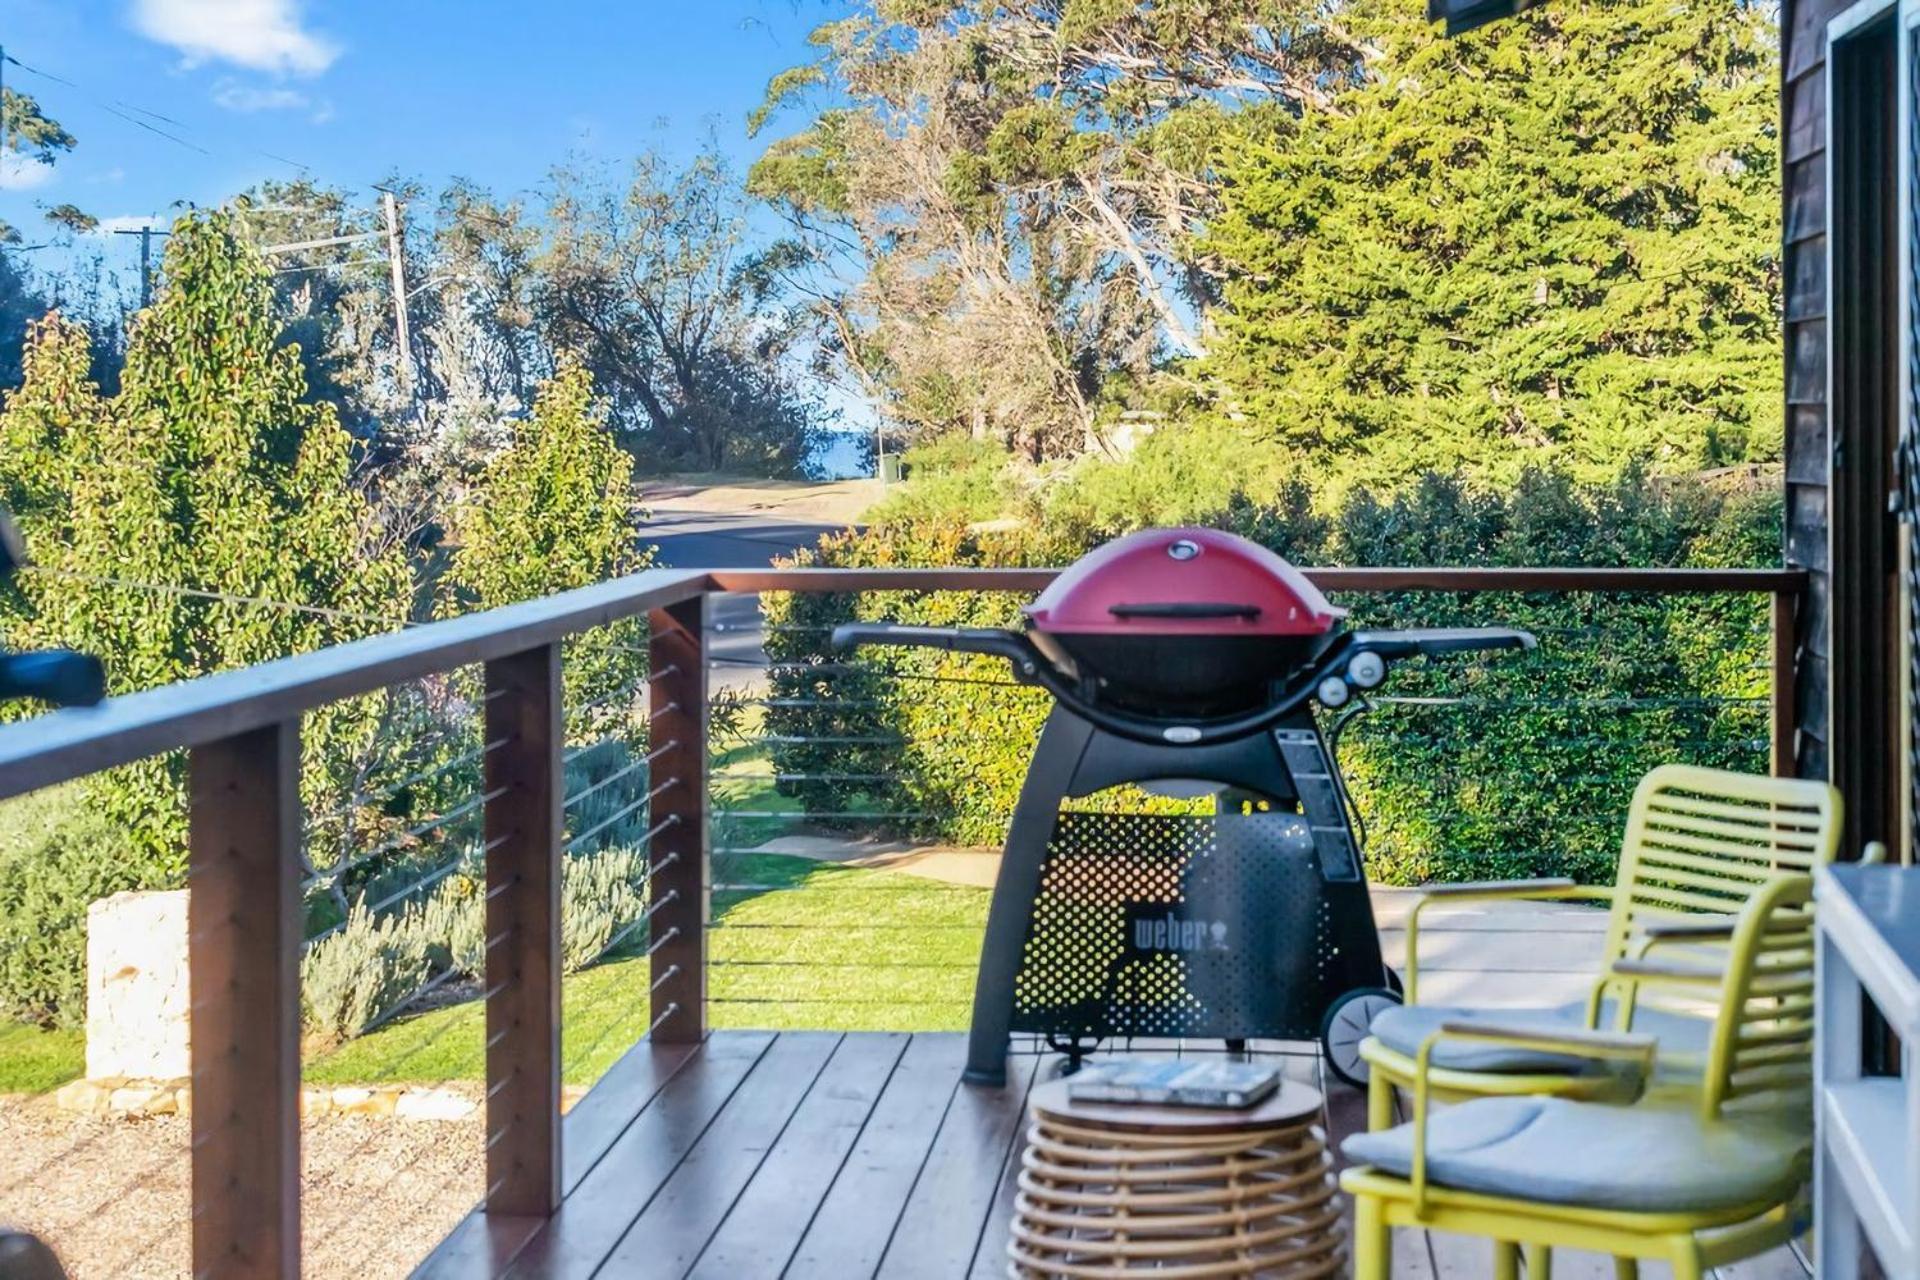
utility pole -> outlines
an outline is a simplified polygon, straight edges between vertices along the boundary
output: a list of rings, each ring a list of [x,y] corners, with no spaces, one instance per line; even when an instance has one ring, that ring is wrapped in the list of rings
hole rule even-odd
[[[170,232],[158,231],[149,223],[137,229],[115,230],[115,235],[138,235],[140,239],[140,306],[143,310],[151,304],[151,251],[152,241],[155,236],[168,236]]]
[[[410,395],[412,387],[412,372],[399,205],[391,191],[383,191],[383,205],[386,222],[393,302],[395,314],[398,378],[401,392]]]

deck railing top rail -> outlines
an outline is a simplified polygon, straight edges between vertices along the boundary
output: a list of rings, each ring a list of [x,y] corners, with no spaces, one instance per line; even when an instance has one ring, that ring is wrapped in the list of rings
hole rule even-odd
[[[521,652],[592,628],[715,592],[795,591],[813,593],[956,590],[1030,592],[1043,589],[1061,570],[1033,568],[650,570],[575,590],[107,700],[97,708],[66,710],[0,728],[0,800],[169,751],[199,746],[283,721],[315,708],[412,679]],[[1794,569],[1369,567],[1310,569],[1306,574],[1322,589],[1332,591],[1738,593],[1798,595],[1804,588],[1805,573]]]

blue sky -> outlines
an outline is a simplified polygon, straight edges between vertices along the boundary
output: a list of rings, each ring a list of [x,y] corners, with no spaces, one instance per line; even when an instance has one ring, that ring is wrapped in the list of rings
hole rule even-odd
[[[21,63],[75,82],[73,88],[6,66],[7,82],[31,93],[80,140],[50,172],[12,165],[0,177],[0,216],[32,238],[43,226],[39,206],[69,201],[113,223],[165,211],[178,199],[210,204],[263,179],[299,172],[268,154],[305,164],[319,181],[360,189],[395,172],[435,185],[457,174],[507,194],[534,187],[553,164],[572,154],[616,159],[648,148],[684,155],[710,133],[744,165],[759,149],[745,137],[744,119],[774,72],[807,58],[806,31],[843,10],[842,0],[549,0],[545,4],[512,0],[0,0],[0,44]],[[177,145],[112,113],[132,114],[213,154]]]

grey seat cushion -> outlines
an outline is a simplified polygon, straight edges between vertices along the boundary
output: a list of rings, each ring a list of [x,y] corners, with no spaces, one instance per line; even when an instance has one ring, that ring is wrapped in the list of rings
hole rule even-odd
[[[1428,1125],[1427,1169],[1432,1184],[1462,1190],[1593,1208],[1638,1211],[1707,1211],[1790,1197],[1803,1178],[1811,1146],[1809,1113],[1803,1126],[1785,1115],[1705,1124],[1693,1106],[1616,1106],[1540,1097],[1482,1098],[1434,1111]],[[1414,1127],[1410,1123],[1379,1132],[1354,1134],[1341,1143],[1346,1158],[1410,1178]]]
[[[1369,1028],[1385,1047],[1412,1058],[1427,1037],[1449,1022],[1485,1022],[1550,1031],[1585,1028],[1585,1001],[1547,1008],[1497,1009],[1415,1005],[1389,1007],[1376,1015]],[[1431,1062],[1437,1067],[1466,1071],[1511,1073],[1536,1072],[1583,1072],[1597,1069],[1592,1059],[1465,1040],[1442,1040],[1435,1048]],[[1656,1035],[1661,1054],[1705,1053],[1711,1033],[1711,1020],[1641,1006],[1636,1009],[1632,1030]],[[1614,1006],[1610,1000],[1603,1005],[1601,1027],[1613,1028]]]

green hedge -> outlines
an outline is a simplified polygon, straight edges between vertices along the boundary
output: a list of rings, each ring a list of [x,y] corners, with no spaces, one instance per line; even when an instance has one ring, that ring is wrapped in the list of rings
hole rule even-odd
[[[1344,598],[1354,626],[1518,624],[1536,631],[1542,644],[1533,654],[1401,666],[1372,714],[1353,722],[1341,755],[1369,833],[1369,874],[1390,884],[1548,873],[1609,879],[1625,802],[1639,774],[1668,758],[1760,771],[1767,763],[1767,599],[1758,596],[1394,594]],[[1004,662],[932,651],[871,649],[853,658],[826,652],[827,632],[839,621],[883,618],[930,625],[1010,625],[1024,602],[1014,595],[940,592],[769,596],[769,651],[775,666],[766,724],[781,789],[808,813],[847,814],[837,825],[872,828],[876,812],[887,832],[969,844],[999,843],[1048,704],[1042,693],[1010,685]],[[1235,498],[1203,522],[1251,536],[1303,565],[1714,566],[1766,563],[1778,557],[1777,497],[1630,476],[1610,488],[1581,488],[1562,475],[1535,473],[1507,493],[1487,492],[1451,476],[1430,476],[1392,496],[1356,492],[1327,509],[1291,485],[1264,503]],[[975,534],[956,524],[908,520],[825,541],[804,560],[834,566],[1028,565],[1068,562],[1094,537],[1086,528]]]

